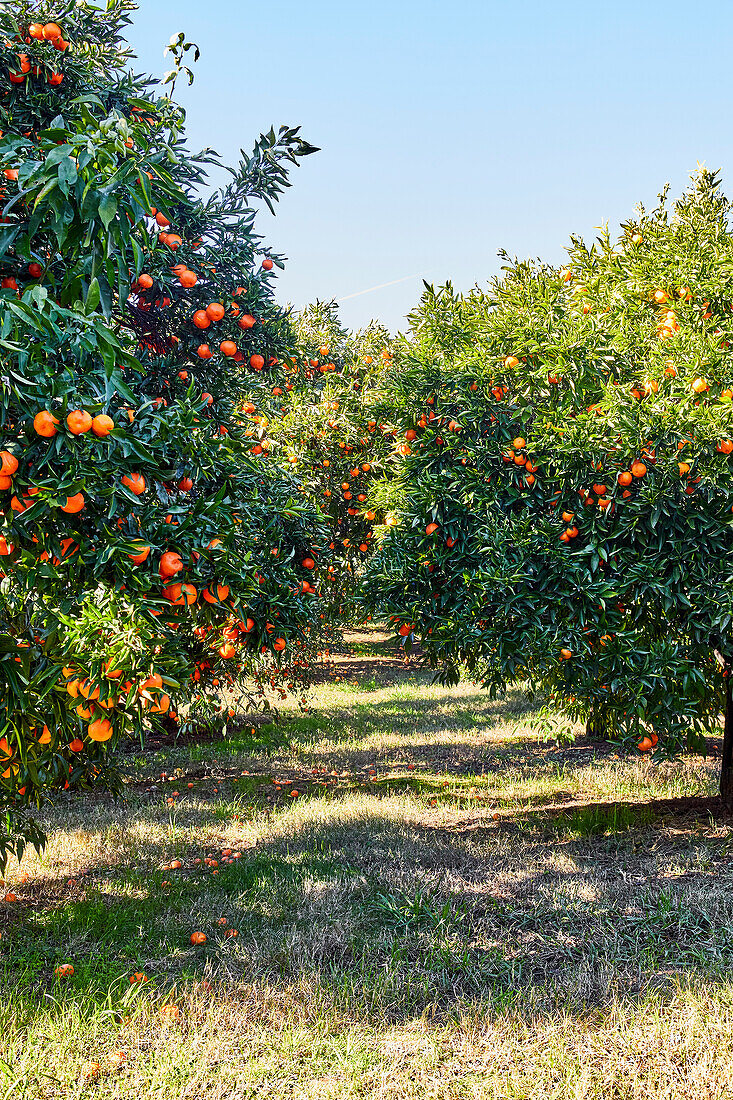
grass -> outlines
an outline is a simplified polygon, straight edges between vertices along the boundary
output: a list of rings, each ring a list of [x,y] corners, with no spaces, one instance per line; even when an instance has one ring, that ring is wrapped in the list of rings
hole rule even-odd
[[[0,912],[0,1095],[42,1100],[60,1097],[301,1098],[555,1100],[676,1100],[733,1096],[729,1067],[733,1051],[733,830],[704,804],[683,799],[714,794],[716,765],[699,757],[671,764],[624,758],[579,737],[572,746],[538,740],[531,703],[520,691],[494,702],[469,685],[447,690],[394,658],[378,636],[361,635],[314,694],[311,714],[289,713],[282,727],[243,725],[223,741],[136,753],[126,760],[127,800],[67,798],[47,814],[50,846],[7,874],[19,901]],[[55,978],[54,967],[69,960],[76,969],[71,979]],[[181,1018],[165,1021],[160,1009],[177,1004]],[[205,946],[190,946],[195,928],[208,934]],[[130,985],[135,971],[145,972],[147,983]]]

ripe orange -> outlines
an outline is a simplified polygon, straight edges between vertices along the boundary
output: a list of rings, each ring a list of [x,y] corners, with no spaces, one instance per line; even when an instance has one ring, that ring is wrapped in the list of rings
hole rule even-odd
[[[43,410],[34,417],[33,425],[37,434],[43,437],[49,438],[57,434],[57,430],[56,425],[60,422],[50,412]]]
[[[266,271],[272,270],[273,266],[273,262],[270,258],[265,258],[262,262],[262,268]]]
[[[54,41],[62,38],[62,32],[60,27],[54,22],[49,22],[43,26],[42,35],[45,40],[50,41]]]
[[[74,409],[66,418],[68,429],[75,436],[81,436],[91,428],[91,416],[83,409]]]
[[[128,554],[128,557],[136,564],[142,564],[149,556],[151,549],[150,545],[146,545],[141,547],[138,553],[134,554]]]
[[[642,461],[635,461],[631,467],[631,472],[634,478],[641,478],[645,476],[647,472],[647,467]]]
[[[113,419],[109,416],[105,414],[99,414],[93,418],[91,426],[94,434],[99,438],[103,438],[109,435],[115,426]]]
[[[183,570],[184,566],[180,554],[169,551],[163,554],[160,559],[159,568],[160,575],[165,579],[173,576]]]
[[[206,934],[200,931],[196,931],[191,934],[190,938],[190,942],[194,945],[199,945],[203,944],[207,942],[207,938]]]
[[[2,450],[0,453],[1,464],[0,465],[0,475],[11,477],[17,470],[19,464],[17,459],[13,454],[6,450]]]
[[[254,326],[256,322],[255,318],[251,315],[247,314],[244,314],[239,318],[238,323],[239,327],[244,330],[248,330]]]
[[[234,357],[237,353],[238,349],[236,343],[230,340],[221,341],[220,349],[223,354],[228,357]]]
[[[198,346],[197,351],[197,355],[202,359],[212,359],[213,354],[209,345],[205,343]]]
[[[68,963],[64,963],[57,966],[54,971],[57,976],[64,978],[74,976],[74,968],[72,964]]]
[[[177,583],[163,588],[163,595],[172,603],[176,605],[192,605],[196,602],[198,594],[196,587],[194,585],[185,583]]]
[[[107,719],[99,719],[90,723],[88,730],[89,737],[94,741],[99,743],[108,741],[113,736],[113,728],[111,722]]]
[[[425,530],[426,535],[430,535],[434,533],[439,529],[439,525],[433,521],[432,523],[428,524]]]
[[[213,595],[209,588],[204,589],[203,596],[206,601],[210,603],[222,602],[228,598],[230,591],[228,586],[217,584],[215,589],[215,593]]]
[[[279,652],[283,651],[286,647],[286,640],[281,637],[277,637],[273,643],[273,648]]]
[[[257,371],[261,371],[264,366],[264,359],[261,355],[257,354],[253,354],[250,358],[250,366]]]
[[[225,308],[222,303],[215,302],[207,305],[205,312],[212,321],[219,321],[225,316]]]
[[[83,493],[79,492],[67,498],[66,503],[61,506],[61,510],[70,514],[75,514],[81,511],[85,506],[85,499]]]
[[[560,651],[560,655],[561,659],[566,660],[570,659],[572,656],[572,651],[568,648],[562,648]]]
[[[179,274],[179,284],[185,288],[193,288],[198,282],[198,277],[196,273],[187,268],[183,267]]]
[[[193,323],[197,328],[202,329],[208,328],[211,324],[211,320],[205,310],[197,310],[193,315],[192,319]]]
[[[138,496],[145,492],[147,487],[145,479],[141,474],[133,472],[125,475],[121,478],[121,483],[127,487],[134,495]]]

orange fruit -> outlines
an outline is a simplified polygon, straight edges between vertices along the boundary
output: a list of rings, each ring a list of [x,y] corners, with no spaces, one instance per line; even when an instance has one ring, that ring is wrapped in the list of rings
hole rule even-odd
[[[273,649],[279,652],[283,651],[286,647],[286,640],[281,637],[277,637],[273,643]]]
[[[138,496],[145,492],[147,488],[145,478],[139,473],[134,472],[124,475],[121,479],[121,483],[127,487],[134,495]]]
[[[62,38],[62,32],[60,27],[54,22],[49,22],[43,26],[42,35],[44,40],[50,41],[54,41]]]
[[[17,470],[19,464],[17,458],[7,450],[1,450],[0,455],[1,462],[0,469],[0,475],[7,476],[12,476]]]
[[[223,354],[228,357],[233,357],[236,355],[238,350],[235,342],[230,340],[224,340],[220,345],[220,349]]]
[[[159,565],[159,570],[161,577],[166,578],[171,577],[183,570],[184,566],[180,554],[169,551],[164,553],[161,557]]]
[[[163,595],[172,603],[176,605],[192,605],[196,602],[198,593],[196,587],[191,584],[177,583],[163,588]]]
[[[83,493],[79,492],[67,498],[66,502],[67,503],[61,506],[61,510],[70,514],[75,514],[81,511],[85,506],[85,500]]]
[[[59,422],[50,412],[44,410],[35,415],[33,423],[34,428],[37,434],[48,439],[58,433],[56,426]]]
[[[219,321],[224,317],[225,311],[223,304],[216,302],[207,305],[205,312],[212,321]]]
[[[74,968],[72,964],[68,963],[58,965],[53,972],[59,977],[63,977],[64,978],[74,976]]]
[[[91,427],[93,432],[97,437],[102,438],[108,436],[115,427],[113,419],[109,416],[105,414],[97,414],[92,420]]]
[[[253,354],[250,358],[250,364],[252,368],[258,371],[262,370],[264,366],[264,359],[261,355],[257,354]]]
[[[201,945],[207,942],[207,938],[206,934],[200,931],[196,931],[191,934],[190,939],[191,944],[196,945]]]
[[[134,554],[128,554],[128,557],[136,564],[142,564],[149,556],[151,549],[150,545],[146,545],[141,547],[138,553]]]
[[[94,741],[99,743],[108,741],[113,736],[113,728],[111,723],[108,719],[104,718],[89,723],[88,730],[89,737]]]
[[[217,584],[215,589],[215,593],[213,595],[209,588],[204,589],[203,596],[206,601],[210,603],[222,602],[228,598],[230,590],[228,586]]]

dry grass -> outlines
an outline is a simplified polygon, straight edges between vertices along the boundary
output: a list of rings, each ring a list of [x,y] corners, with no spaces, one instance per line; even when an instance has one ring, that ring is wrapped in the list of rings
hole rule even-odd
[[[455,691],[432,686],[425,676],[365,652],[372,639],[355,639],[356,657],[335,669],[343,681],[320,686],[309,717],[292,716],[287,735],[233,733],[231,740],[130,757],[128,802],[69,800],[49,814],[50,847],[12,877],[21,902],[0,914],[2,979],[8,991],[0,1010],[0,1093],[35,1100],[60,1097],[287,1098],[577,1098],[581,1100],[673,1100],[733,1097],[733,954],[732,829],[701,803],[666,803],[658,813],[649,802],[714,793],[715,764],[696,757],[671,766],[618,758],[606,746],[543,744],[532,731],[532,708],[520,692],[494,703],[468,685]],[[212,870],[193,861],[232,847],[242,858]],[[65,984],[53,977],[53,966],[69,959],[77,973]],[[166,1001],[180,1006],[181,1020],[164,1024],[159,1009]],[[101,1063],[100,1076],[85,1081],[82,1067],[90,1059]],[[127,1055],[121,1069],[107,1069],[106,1058],[120,1049]],[[194,927],[210,936],[204,948],[188,944]],[[145,986],[129,986],[128,975],[140,969],[150,978]],[[223,917],[240,935],[227,939],[217,920]],[[184,866],[175,872],[161,870],[175,856]]]

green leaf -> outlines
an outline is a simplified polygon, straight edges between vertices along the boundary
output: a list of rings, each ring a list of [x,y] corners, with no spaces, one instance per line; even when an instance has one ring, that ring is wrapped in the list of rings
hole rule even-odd
[[[96,277],[91,281],[85,302],[85,310],[87,314],[92,313],[98,306],[100,302],[100,287],[98,279]]]
[[[106,230],[108,230],[111,223],[117,214],[118,204],[115,196],[107,194],[102,199],[99,205],[99,215]]]

